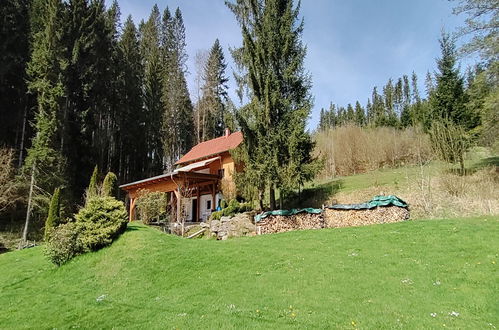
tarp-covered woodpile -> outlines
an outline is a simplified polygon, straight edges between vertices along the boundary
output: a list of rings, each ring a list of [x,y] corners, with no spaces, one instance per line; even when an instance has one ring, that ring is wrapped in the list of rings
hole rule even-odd
[[[295,230],[310,229],[320,229],[325,227],[325,221],[322,213],[314,213],[303,212],[291,215],[271,215],[264,218],[264,219],[257,223],[257,234],[277,233]]]
[[[338,204],[327,207],[323,210],[317,209],[282,210],[266,212],[255,216],[255,220],[258,234],[276,233],[294,230],[330,228],[367,225],[374,224],[398,222],[409,219],[409,212],[407,203],[395,196],[376,196],[371,201],[360,204]]]

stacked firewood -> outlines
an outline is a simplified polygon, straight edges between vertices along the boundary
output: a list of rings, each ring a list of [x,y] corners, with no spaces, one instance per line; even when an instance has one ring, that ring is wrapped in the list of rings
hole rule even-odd
[[[277,233],[290,231],[294,230],[311,229],[317,229],[324,228],[325,226],[324,218],[322,214],[311,214],[303,212],[301,213],[289,216],[274,215],[270,215],[257,223],[257,233],[260,234]]]
[[[388,206],[386,207],[377,207],[372,209],[354,210],[325,209],[324,213],[325,223],[328,228],[342,227],[359,226],[384,223],[390,223],[403,221],[409,219],[409,211],[405,208],[394,206]]]

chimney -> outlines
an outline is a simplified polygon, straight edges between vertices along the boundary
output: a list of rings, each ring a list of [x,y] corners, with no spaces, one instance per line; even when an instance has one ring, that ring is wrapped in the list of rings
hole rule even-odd
[[[231,129],[227,128],[226,127],[224,136],[227,137],[230,135],[230,130]]]

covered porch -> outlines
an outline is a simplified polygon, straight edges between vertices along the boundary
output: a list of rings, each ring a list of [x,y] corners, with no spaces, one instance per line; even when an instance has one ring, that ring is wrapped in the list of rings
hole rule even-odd
[[[220,177],[217,175],[205,173],[176,170],[173,172],[119,186],[128,193],[129,201],[129,221],[135,220],[135,210],[137,198],[145,191],[154,192],[161,192],[169,194],[169,202],[172,222],[176,222],[181,223],[187,220],[191,222],[198,222],[202,219],[201,214],[201,210],[210,207],[210,212],[216,209],[217,202],[216,198]]]

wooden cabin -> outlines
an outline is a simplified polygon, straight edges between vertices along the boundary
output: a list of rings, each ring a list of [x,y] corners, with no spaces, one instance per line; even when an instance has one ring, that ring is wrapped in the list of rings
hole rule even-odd
[[[244,140],[241,132],[232,133],[227,129],[223,136],[200,143],[195,146],[175,163],[176,169],[172,172],[126,184],[121,185],[120,188],[126,191],[129,199],[129,213],[130,221],[135,220],[135,211],[136,199],[143,191],[156,192],[163,192],[169,194],[170,209],[173,217],[178,222],[197,222],[206,221],[212,212],[219,207],[223,198],[220,188],[220,181],[224,178],[231,181],[236,167],[229,151],[235,148]]]

